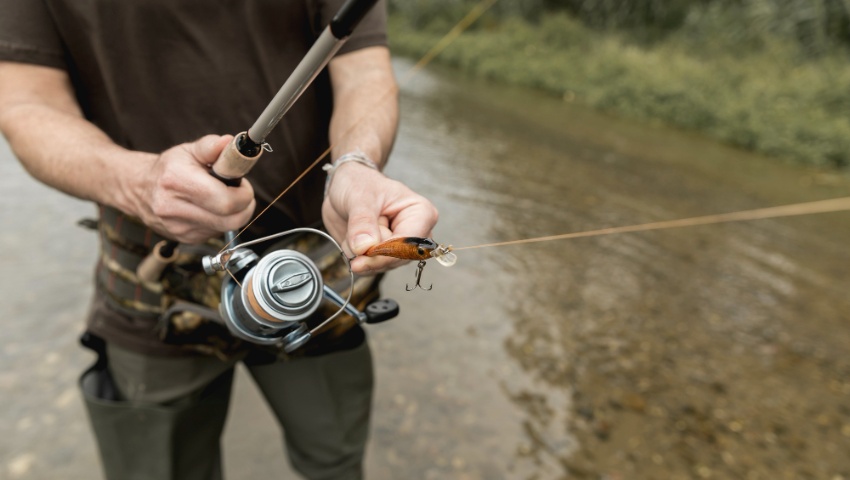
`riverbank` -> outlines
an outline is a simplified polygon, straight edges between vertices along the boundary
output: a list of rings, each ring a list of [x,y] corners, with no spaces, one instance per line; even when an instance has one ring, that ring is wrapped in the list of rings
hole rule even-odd
[[[536,26],[520,19],[485,17],[484,25],[466,32],[434,60],[456,68],[467,74],[509,84],[542,90],[566,102],[575,102],[621,116],[662,123],[697,132],[738,147],[787,160],[820,167],[850,168],[850,64],[847,51],[822,54],[815,60],[804,58],[798,48],[775,38],[744,41],[732,35],[713,35],[704,20],[698,28],[683,30],[649,46],[638,44],[621,35],[591,30],[565,14],[546,15]],[[409,19],[395,10],[390,19],[391,46],[395,54],[421,56],[437,42],[451,25],[429,25],[414,27]],[[722,24],[722,15],[713,21]]]

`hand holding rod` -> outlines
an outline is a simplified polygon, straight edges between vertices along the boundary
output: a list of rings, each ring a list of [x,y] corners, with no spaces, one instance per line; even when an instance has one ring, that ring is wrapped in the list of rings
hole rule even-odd
[[[212,174],[230,186],[234,181],[237,186],[239,179],[247,174],[261,154],[267,137],[281,119],[343,45],[356,26],[378,0],[348,0],[334,17],[295,69],[275,96],[248,131],[238,134],[222,153],[212,168]]]
[[[242,179],[251,169],[262,154],[266,139],[275,126],[342,46],[356,26],[378,0],[348,0],[340,9],[295,69],[275,96],[248,131],[237,134],[231,142],[227,145],[211,168],[210,173],[229,186],[238,186]],[[167,241],[156,245],[151,253],[139,265],[136,273],[141,282],[155,283],[159,280],[165,267],[174,260],[178,241]]]

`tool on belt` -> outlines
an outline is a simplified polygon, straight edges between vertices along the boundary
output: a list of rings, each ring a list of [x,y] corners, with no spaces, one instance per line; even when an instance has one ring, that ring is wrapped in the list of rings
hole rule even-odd
[[[334,245],[342,252],[342,248],[326,233],[312,229],[295,229],[258,239],[204,258],[204,268],[208,274],[222,277],[220,312],[221,319],[234,336],[260,345],[278,345],[289,353],[308,341],[314,334],[343,312],[347,312],[360,323],[377,323],[398,315],[398,305],[390,299],[369,304],[362,313],[350,303],[355,283],[347,258],[342,254],[350,280],[346,299],[323,283],[321,270],[311,258],[297,251],[286,249],[274,251],[262,257],[247,247],[277,238],[296,234],[318,235]],[[275,126],[347,40],[356,26],[378,0],[348,0],[334,17],[260,116],[249,129],[236,135],[212,166],[210,173],[229,186],[237,186],[265,151],[272,151],[265,140]],[[179,257],[178,242],[162,239],[139,264],[135,275],[142,285],[158,285],[166,268]],[[308,328],[304,321],[318,310],[324,298],[338,306],[338,310],[316,327]],[[235,237],[230,233],[228,247]]]

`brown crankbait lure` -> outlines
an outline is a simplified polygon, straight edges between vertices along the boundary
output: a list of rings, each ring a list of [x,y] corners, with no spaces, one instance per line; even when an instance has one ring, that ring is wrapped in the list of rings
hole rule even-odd
[[[387,256],[400,259],[411,260],[419,260],[415,274],[416,282],[413,288],[406,286],[406,290],[410,291],[418,287],[431,291],[432,285],[426,289],[420,285],[421,276],[427,259],[434,258],[441,264],[448,267],[454,265],[457,260],[457,256],[451,252],[452,247],[437,244],[433,239],[418,237],[401,237],[388,240],[369,248],[363,255],[368,256]]]

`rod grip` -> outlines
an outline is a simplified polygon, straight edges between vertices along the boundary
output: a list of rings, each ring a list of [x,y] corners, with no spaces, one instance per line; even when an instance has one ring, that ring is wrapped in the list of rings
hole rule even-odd
[[[342,39],[349,36],[357,25],[371,8],[376,4],[377,0],[348,0],[340,9],[331,21],[330,26],[333,35],[338,39]]]
[[[246,144],[247,132],[241,132],[235,136],[231,142],[226,146],[210,170],[211,174],[229,186],[238,186],[241,180],[252,168],[262,154],[262,148],[256,148],[246,154],[244,148],[239,147]]]

